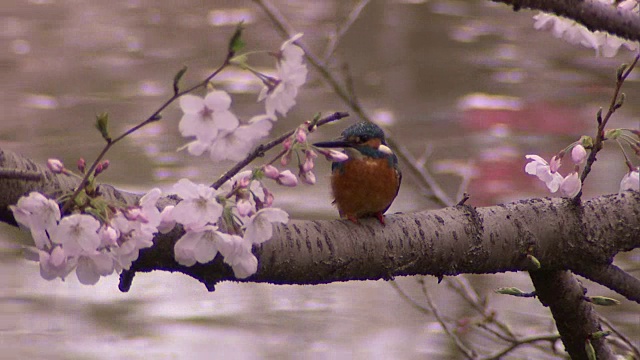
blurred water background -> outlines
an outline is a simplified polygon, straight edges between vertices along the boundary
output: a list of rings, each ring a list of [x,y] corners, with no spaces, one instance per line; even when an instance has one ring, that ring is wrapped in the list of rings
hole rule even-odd
[[[584,134],[594,134],[596,109],[609,105],[617,66],[634,55],[625,50],[613,59],[596,57],[593,50],[574,46],[533,29],[533,11],[513,12],[506,6],[486,1],[419,0],[371,1],[340,40],[329,63],[339,75],[346,65],[357,95],[369,114],[385,126],[422,161],[427,163],[449,194],[456,195],[461,179],[451,172],[472,174],[469,204],[480,206],[547,195],[544,185],[523,174],[524,154],[536,153],[548,158]],[[19,244],[28,238],[16,229],[0,223],[0,359],[259,359],[263,358],[450,359],[461,358],[435,320],[415,310],[384,281],[342,283],[318,286],[281,286],[223,283],[211,294],[200,283],[179,274],[157,273],[137,275],[130,293],[119,293],[115,275],[90,288],[80,285],[73,275],[66,282],[41,280],[37,265],[21,257]],[[0,80],[2,84],[0,146],[40,161],[56,156],[70,166],[80,157],[95,158],[103,143],[93,125],[96,113],[108,111],[116,134],[148,117],[171,93],[171,78],[184,65],[190,66],[184,83],[198,82],[224,59],[226,43],[237,22],[244,21],[247,50],[276,50],[282,41],[265,15],[251,1],[47,0],[3,0],[0,12]],[[229,164],[211,164],[207,158],[193,158],[175,150],[186,142],[177,131],[180,109],[172,105],[158,122],[115,147],[107,157],[112,165],[102,179],[123,189],[142,192],[156,186],[168,190],[176,180],[186,176],[197,182],[211,183]],[[554,328],[548,311],[536,299],[515,299],[491,293],[501,285],[532,289],[526,273],[468,277],[481,294],[487,295],[493,308],[522,335],[551,332]],[[337,31],[357,2],[335,1],[274,1],[314,52],[324,55],[330,35]],[[329,164],[322,162],[317,165],[318,185],[289,189],[275,188],[276,205],[290,212],[294,218],[335,218],[328,188]],[[312,70],[297,106],[274,127],[276,135],[319,113],[349,110]],[[216,85],[232,93],[234,111],[245,121],[264,108],[256,100],[261,84],[251,75],[232,68],[217,79]],[[585,187],[585,198],[616,192],[625,169],[621,154],[611,145],[601,156]],[[640,334],[640,317],[637,306],[588,281],[590,292],[621,299],[621,306],[599,310],[633,338]],[[427,277],[428,287],[438,307],[452,320],[474,315],[447,286]],[[636,70],[624,88],[628,100],[612,121],[614,127],[638,127],[640,89]],[[390,212],[408,212],[435,207],[418,189],[408,176]],[[319,130],[314,139],[331,139],[357,119],[351,118]],[[415,278],[400,278],[397,283],[419,302],[424,301]],[[622,268],[638,267],[640,252],[618,256]],[[273,68],[273,59],[262,54],[251,57],[263,69]],[[541,353],[523,349],[510,358],[546,358]],[[499,349],[487,343],[486,350]]]

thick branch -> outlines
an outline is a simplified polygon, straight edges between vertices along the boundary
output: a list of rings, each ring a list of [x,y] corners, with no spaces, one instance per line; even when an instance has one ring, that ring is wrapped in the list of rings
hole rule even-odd
[[[586,290],[569,271],[535,271],[529,273],[536,289],[536,293],[541,303],[550,308],[558,330],[567,351],[572,359],[588,359],[585,349],[585,345],[591,334],[602,330],[592,304],[584,300]],[[604,337],[590,340],[597,354],[597,359],[607,360],[615,358]]]
[[[276,226],[273,239],[253,249],[260,262],[258,273],[246,280],[279,284],[314,284],[338,281],[377,279],[401,275],[454,275],[462,273],[489,273],[528,270],[531,265],[526,255],[533,255],[540,261],[544,270],[584,269],[590,266],[610,264],[616,253],[640,247],[640,192],[626,192],[619,195],[603,196],[575,205],[568,199],[531,199],[509,204],[482,208],[461,206],[410,214],[387,215],[387,227],[382,227],[374,220],[364,219],[359,226],[343,220],[319,221],[293,221],[283,226]],[[169,234],[156,236],[154,247],[143,250],[129,273],[123,274],[122,290],[127,290],[136,271],[162,270],[183,272],[203,282],[211,290],[217,281],[235,280],[231,271],[219,258],[208,264],[185,268],[173,261],[173,245],[183,233],[178,228]],[[51,195],[67,191],[77,184],[77,179],[51,174],[48,170],[9,152],[0,150],[0,167],[41,172],[45,181],[20,181],[13,179],[0,179],[0,221],[14,223],[7,206],[16,203],[20,196],[31,191],[43,191]],[[137,196],[101,185],[105,195],[129,204],[135,203]],[[635,301],[640,297],[638,290],[630,286],[623,295]],[[175,203],[175,199],[169,197],[162,200],[160,206]]]
[[[640,303],[640,298],[637,296],[640,295],[640,280],[632,276],[613,264],[607,264],[597,265],[593,264],[590,266],[579,266],[574,269],[575,273],[609,288],[624,296],[630,300]]]
[[[505,3],[512,6],[516,12],[522,8],[538,10],[551,13],[572,19],[582,24],[592,31],[603,31],[634,41],[640,41],[640,15],[634,12],[621,10],[610,4],[596,0],[493,0],[491,1]]]

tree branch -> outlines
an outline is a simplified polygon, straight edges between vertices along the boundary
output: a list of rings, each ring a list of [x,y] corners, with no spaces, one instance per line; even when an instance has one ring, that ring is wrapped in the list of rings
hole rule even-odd
[[[629,191],[621,194],[603,196],[575,205],[568,199],[532,199],[496,206],[480,208],[461,206],[409,214],[387,215],[387,226],[382,227],[373,219],[363,219],[359,225],[343,220],[313,221],[291,221],[288,225],[276,226],[271,240],[253,249],[260,263],[258,272],[246,281],[280,284],[313,284],[352,280],[385,279],[395,276],[420,274],[440,276],[467,273],[482,274],[530,269],[529,255],[535,256],[545,270],[583,269],[590,266],[610,264],[615,254],[640,247],[640,193]],[[123,273],[121,288],[128,291],[134,272],[160,270],[181,272],[200,280],[211,290],[218,281],[235,280],[230,268],[218,257],[208,264],[185,267],[176,263],[173,256],[173,246],[183,233],[180,227],[156,237],[152,248],[142,250],[139,258],[128,272]],[[77,186],[78,178],[53,174],[46,168],[16,154],[0,149],[0,168],[35,171],[43,174],[43,181],[21,181],[14,179],[0,179],[0,221],[15,224],[7,205],[15,204],[19,197],[32,191],[41,191],[49,195],[67,192]],[[99,185],[104,196],[128,204],[134,204],[140,195],[119,191],[107,185]],[[640,294],[631,286],[623,295],[635,301]],[[159,207],[177,203],[174,196],[161,199]]]
[[[501,2],[512,6],[515,12],[523,8],[541,11],[551,13],[571,19],[582,24],[592,31],[603,31],[627,39],[635,41],[640,41],[640,15],[632,11],[627,11],[619,9],[614,5],[596,0],[491,0],[495,2]]]
[[[538,298],[542,304],[549,307],[566,349],[572,359],[588,359],[585,349],[585,345],[591,334],[602,330],[598,320],[598,316],[593,309],[592,304],[584,300],[586,290],[569,271],[532,271],[530,276],[535,287]],[[606,360],[615,358],[604,337],[590,340],[596,352],[597,359]]]
[[[574,272],[590,280],[598,283],[624,296],[628,299],[640,303],[640,280],[634,277],[613,264],[603,264],[599,265],[593,264],[590,266],[577,266],[574,270]]]

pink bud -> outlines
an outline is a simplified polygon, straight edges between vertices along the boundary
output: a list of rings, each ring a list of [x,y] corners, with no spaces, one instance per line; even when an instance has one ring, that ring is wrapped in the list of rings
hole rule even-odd
[[[306,129],[303,127],[299,127],[296,132],[295,137],[296,135],[296,141],[299,143],[306,143],[307,138]]]
[[[66,255],[63,250],[61,246],[57,246],[52,250],[49,262],[55,266],[61,266],[66,260]]]
[[[165,234],[172,230],[176,226],[176,222],[173,218],[172,212],[174,208],[173,204],[164,208],[160,214],[161,218],[161,222],[158,226],[158,232]]]
[[[290,150],[292,145],[293,141],[291,137],[289,137],[283,141],[283,146],[285,149],[286,150]]]
[[[270,179],[274,179],[274,180],[278,178],[280,174],[279,170],[275,167],[271,165],[267,165],[263,167],[263,171],[265,176]]]
[[[285,186],[291,187],[295,187],[298,183],[297,177],[289,170],[284,170],[286,171],[281,172],[279,177],[277,180],[278,184]]]
[[[253,211],[253,206],[249,200],[245,199],[241,199],[236,203],[236,207],[239,215],[243,217],[249,216]]]
[[[314,167],[314,157],[312,156],[307,156],[305,157],[305,161],[301,166],[302,173],[303,172],[307,172],[311,171]]]
[[[47,165],[48,169],[54,173],[58,174],[63,173],[65,169],[63,164],[60,160],[51,158],[47,160]]]
[[[317,153],[315,151],[311,150],[305,150],[305,155],[307,158],[311,158],[314,159],[318,157]]]
[[[307,171],[309,172],[304,172],[300,174],[300,177],[302,181],[310,185],[314,185],[316,182],[316,178],[315,174],[311,171]]]
[[[347,154],[336,150],[331,149],[325,155],[327,159],[327,160],[335,162],[342,162],[348,160],[349,158]]]
[[[108,168],[110,164],[109,160],[104,160],[103,162],[99,163],[96,167],[94,172],[94,176],[96,176],[103,172]]]
[[[264,201],[263,206],[266,207],[271,207],[273,203],[274,199],[274,195],[265,187],[263,189],[264,197]]]
[[[249,185],[251,181],[249,176],[244,176],[238,180],[237,185],[240,188],[247,188]]]
[[[575,197],[579,193],[581,189],[581,185],[582,185],[577,172],[573,172],[566,176],[562,181],[560,185],[560,191],[563,196],[568,197]]]
[[[77,163],[77,167],[80,172],[83,173],[85,172],[86,164],[86,162],[84,158],[80,158]]]
[[[582,164],[585,160],[587,156],[587,153],[585,149],[582,145],[578,144],[578,145],[574,146],[571,152],[572,161],[576,164]]]
[[[291,151],[289,151],[283,155],[280,160],[281,165],[283,166],[287,166],[291,160],[292,154],[291,156]]]
[[[117,230],[110,226],[105,225],[99,228],[98,234],[101,242],[101,246],[106,247],[113,246],[117,245],[117,240],[119,236]]]

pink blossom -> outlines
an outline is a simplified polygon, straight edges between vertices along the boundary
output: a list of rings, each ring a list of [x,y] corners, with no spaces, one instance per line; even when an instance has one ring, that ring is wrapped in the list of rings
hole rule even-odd
[[[47,160],[47,165],[48,169],[54,173],[55,173],[59,174],[64,172],[65,168],[63,163],[59,160],[57,159],[51,158]]]
[[[574,146],[571,152],[571,156],[572,160],[575,164],[581,164],[586,160],[587,154],[586,150],[585,149],[582,145],[578,144],[579,145]]]
[[[274,180],[278,178],[280,174],[279,170],[275,167],[271,165],[265,165],[263,168],[264,175],[268,178],[270,179],[274,179]]]
[[[298,183],[297,177],[289,170],[286,170],[282,172],[281,171],[280,175],[277,180],[278,184],[285,186],[291,187],[295,187]]]
[[[579,193],[581,189],[581,185],[582,185],[577,172],[574,171],[565,177],[562,181],[559,188],[562,195],[566,197],[575,197]]]

